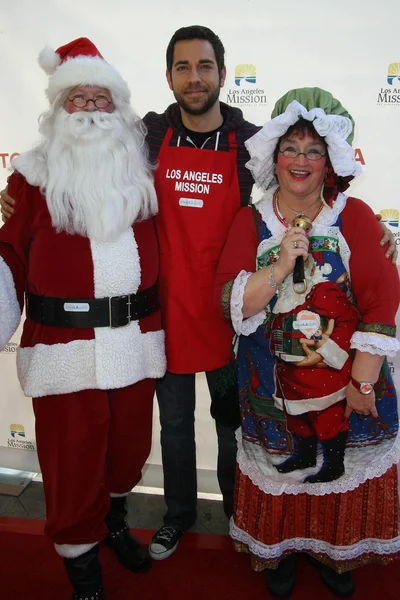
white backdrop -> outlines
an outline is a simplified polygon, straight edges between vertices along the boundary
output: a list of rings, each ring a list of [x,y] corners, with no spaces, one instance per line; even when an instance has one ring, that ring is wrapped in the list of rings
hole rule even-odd
[[[400,205],[396,172],[399,168],[400,148],[400,4],[398,0],[384,0],[368,3],[363,0],[321,0],[315,4],[300,3],[296,0],[278,3],[274,0],[204,0],[200,3],[184,3],[180,0],[149,0],[144,3],[137,0],[87,0],[72,3],[66,0],[0,0],[0,74],[1,78],[0,113],[0,187],[4,187],[12,154],[28,149],[37,138],[37,117],[46,107],[45,95],[46,77],[37,64],[37,54],[46,45],[57,47],[83,35],[92,39],[109,62],[115,65],[130,85],[134,109],[142,116],[149,110],[161,112],[174,100],[165,80],[165,50],[171,36],[178,27],[199,23],[209,27],[219,34],[225,46],[228,76],[220,98],[242,109],[246,118],[259,125],[268,120],[275,101],[291,87],[319,86],[332,92],[352,114],[356,122],[355,146],[364,173],[351,187],[351,193],[365,200],[377,212],[383,213],[400,245],[399,218]],[[36,470],[33,417],[29,399],[24,398],[16,378],[15,353],[19,338],[18,333],[0,356],[0,466]],[[198,468],[214,471],[216,463],[216,443],[213,423],[208,412],[209,400],[205,392],[204,379],[200,378],[199,399],[196,413]],[[149,465],[160,465],[158,414],[155,414],[154,443]],[[399,384],[400,361],[390,365]],[[163,485],[159,478],[154,485]]]

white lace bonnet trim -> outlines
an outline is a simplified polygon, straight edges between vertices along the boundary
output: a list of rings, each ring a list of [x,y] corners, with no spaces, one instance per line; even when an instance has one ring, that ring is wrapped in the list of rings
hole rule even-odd
[[[314,108],[309,111],[295,99],[288,106],[285,112],[267,122],[259,132],[247,140],[245,144],[251,158],[245,165],[250,170],[257,185],[260,189],[267,190],[271,184],[276,184],[275,173],[275,166],[273,157],[279,138],[293,125],[301,118],[310,121],[319,135],[325,139],[333,169],[338,176],[359,176],[362,169],[355,159],[355,153],[350,144],[346,141],[353,128],[352,121],[348,118],[340,115],[326,114],[322,108]]]

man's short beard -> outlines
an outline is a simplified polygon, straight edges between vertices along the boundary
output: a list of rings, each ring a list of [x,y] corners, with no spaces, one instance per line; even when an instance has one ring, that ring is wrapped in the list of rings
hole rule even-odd
[[[40,147],[47,165],[45,180],[40,185],[45,196],[54,227],[59,231],[86,236],[97,242],[113,241],[139,218],[147,218],[157,212],[157,201],[153,184],[151,169],[148,162],[143,128],[130,107],[126,106],[122,110],[111,113],[81,111],[70,115],[61,107],[53,116],[50,112],[42,118],[40,129],[45,138]]]
[[[196,116],[202,115],[208,112],[215,104],[218,100],[220,95],[220,87],[217,87],[205,100],[202,106],[194,107],[186,102],[183,95],[179,96],[174,93],[174,97],[181,108],[186,112],[191,115]]]

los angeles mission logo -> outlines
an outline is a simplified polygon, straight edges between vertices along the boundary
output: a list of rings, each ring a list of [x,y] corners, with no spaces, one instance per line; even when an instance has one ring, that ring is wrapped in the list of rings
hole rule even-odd
[[[202,171],[198,171],[175,169],[167,169],[165,177],[167,179],[174,180],[175,184],[174,189],[180,192],[187,192],[206,195],[210,193],[211,185],[221,185],[223,182],[223,175],[219,173],[211,173]],[[203,205],[193,203],[192,206],[201,206]]]

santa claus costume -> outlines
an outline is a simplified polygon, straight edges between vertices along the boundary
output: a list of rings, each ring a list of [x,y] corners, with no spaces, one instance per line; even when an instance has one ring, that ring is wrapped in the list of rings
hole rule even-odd
[[[36,421],[37,452],[42,471],[47,510],[46,531],[64,561],[74,588],[74,597],[103,598],[101,571],[97,556],[97,545],[102,539],[115,550],[120,561],[130,570],[146,571],[151,565],[147,552],[128,534],[125,497],[140,479],[142,469],[150,451],[154,379],[163,376],[165,369],[164,339],[157,296],[158,250],[153,218],[157,205],[151,174],[143,148],[144,132],[129,105],[130,91],[118,72],[102,58],[94,44],[82,37],[54,51],[45,48],[38,60],[50,76],[47,92],[51,107],[41,120],[42,143],[13,161],[15,172],[9,180],[9,191],[18,202],[14,216],[0,229],[0,344],[3,348],[18,327],[25,300],[26,317],[17,358],[18,374],[25,395],[32,397]],[[67,114],[63,108],[67,94],[76,86],[98,86],[109,91],[115,110],[110,114],[99,111]],[[60,141],[56,134],[61,131],[66,135]]]

